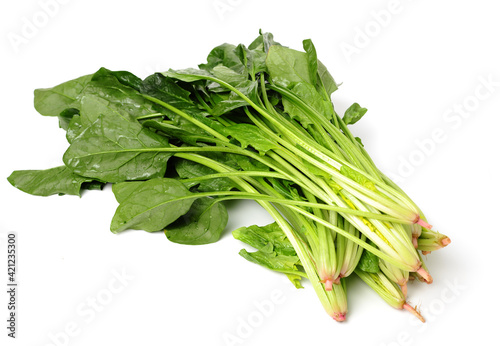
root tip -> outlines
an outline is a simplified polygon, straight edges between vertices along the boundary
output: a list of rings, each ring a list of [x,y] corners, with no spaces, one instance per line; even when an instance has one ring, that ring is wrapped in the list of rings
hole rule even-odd
[[[422,322],[425,323],[425,320],[421,314],[414,308],[407,303],[406,302],[403,306],[404,309],[410,312]]]

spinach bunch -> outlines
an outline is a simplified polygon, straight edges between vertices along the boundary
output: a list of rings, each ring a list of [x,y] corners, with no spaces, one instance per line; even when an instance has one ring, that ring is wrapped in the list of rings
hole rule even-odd
[[[98,189],[109,182],[119,204],[111,223],[111,231],[117,233],[129,229],[164,232],[170,241],[182,244],[208,244],[219,240],[227,224],[228,214],[223,201],[237,199],[255,199],[276,221],[264,227],[252,226],[233,231],[234,237],[256,248],[254,254],[243,250],[239,253],[248,260],[287,275],[294,285],[300,289],[302,277],[309,279],[326,311],[336,320],[343,321],[347,310],[345,278],[355,271],[393,306],[406,308],[406,283],[412,276],[431,283],[431,278],[418,251],[432,251],[448,245],[450,239],[433,231],[417,205],[376,167],[359,139],[347,128],[361,119],[367,110],[354,103],[341,118],[336,112],[329,97],[339,86],[318,58],[312,40],[303,40],[304,52],[286,48],[275,41],[271,33],[261,33],[249,46],[224,44],[214,48],[198,69],[170,70],[142,79],[126,71],[112,71],[102,68],[95,73],[66,82],[52,88],[35,90],[35,108],[41,115],[58,117],[60,127],[64,129],[69,146],[63,156],[64,165],[46,170],[14,171],[8,179],[11,184],[25,192],[42,196],[57,194],[79,195],[83,189]]]

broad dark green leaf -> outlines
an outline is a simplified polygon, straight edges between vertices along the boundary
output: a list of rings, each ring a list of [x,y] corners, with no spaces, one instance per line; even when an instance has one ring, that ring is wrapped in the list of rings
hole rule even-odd
[[[141,93],[149,95],[178,108],[194,107],[194,103],[190,98],[190,92],[184,89],[171,79],[159,73],[155,73],[144,80],[141,86]]]
[[[85,128],[82,126],[81,121],[81,117],[78,115],[74,115],[70,121],[67,128],[66,133],[66,138],[69,143],[70,143],[82,132]]]
[[[219,240],[227,224],[228,218],[227,210],[223,204],[207,197],[196,199],[192,205],[189,211],[174,222],[169,225],[165,228],[165,234],[170,241],[181,244],[194,245],[199,245],[213,243]]]
[[[211,72],[213,68],[217,66],[222,65],[234,71],[239,74],[245,74],[245,66],[239,58],[235,52],[235,46],[231,44],[225,43],[214,48],[208,55],[206,64],[200,64],[198,68]]]
[[[175,168],[180,178],[187,179],[193,179],[216,173],[213,169],[192,161],[186,160],[177,160],[175,164]],[[197,185],[197,190],[209,192],[210,191],[228,191],[232,189],[237,188],[238,185],[229,178],[216,178],[212,179],[201,180],[198,182],[191,183],[190,186]],[[223,157],[223,154],[218,155]]]
[[[159,231],[176,220],[181,216],[188,212],[197,197],[182,199],[178,198],[188,197],[192,195],[184,185],[175,179],[161,178],[157,178],[134,184],[129,190],[122,186],[114,189],[114,192],[118,194],[117,199],[121,201],[116,211],[111,223],[111,231],[117,233],[129,229],[139,229],[151,232]]]
[[[119,79],[115,76],[115,72],[102,68],[95,73],[82,94],[80,98],[87,97],[93,101],[82,105],[81,113],[86,115],[92,123],[102,112],[106,113],[111,112],[119,113],[122,117],[134,119],[141,116],[157,113],[158,106],[145,98],[136,89],[138,81],[133,82],[134,87],[121,83]]]
[[[85,176],[108,182],[118,182],[128,180],[141,180],[162,177],[165,173],[167,160],[173,154],[159,151],[161,149],[169,146],[166,138],[142,127],[138,122],[131,122],[114,113],[110,113],[105,116],[99,116],[95,122],[74,139],[62,158],[65,164],[76,173]]]
[[[118,203],[122,203],[125,200],[137,189],[142,186],[144,182],[142,181],[125,181],[127,182],[123,182],[112,184],[112,190],[115,197]]]
[[[68,108],[78,108],[78,98],[79,96],[90,81],[93,75],[86,75],[60,84],[52,88],[38,89],[34,90],[34,104],[35,108],[41,115],[48,116],[59,116],[62,112]]]
[[[349,107],[345,112],[343,119],[346,125],[350,125],[354,124],[361,119],[366,112],[367,112],[367,108],[363,108],[357,103],[355,103]]]
[[[75,174],[65,166],[61,166],[44,170],[25,170],[15,171],[8,177],[8,181],[15,187],[22,191],[33,195],[46,196],[57,194],[80,195],[82,184],[86,182],[90,182],[93,180]]]
[[[305,83],[298,83],[290,85],[290,89],[294,94],[327,119],[332,119],[333,115],[333,109],[330,102],[324,99],[311,84]],[[312,122],[312,121],[308,113],[294,103],[285,98],[282,99],[285,112],[289,114],[294,119],[300,122],[305,127],[309,126]]]

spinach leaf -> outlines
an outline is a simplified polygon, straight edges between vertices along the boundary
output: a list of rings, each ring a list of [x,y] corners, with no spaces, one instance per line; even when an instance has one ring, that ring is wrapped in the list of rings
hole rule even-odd
[[[130,122],[114,113],[98,116],[96,121],[73,139],[63,158],[64,163],[77,174],[109,182],[118,182],[128,180],[140,180],[161,177],[165,174],[167,160],[173,154],[159,152],[157,149],[169,146],[166,138],[144,128],[137,122]]]
[[[165,228],[165,235],[170,241],[181,244],[198,245],[213,243],[219,240],[223,231],[227,224],[228,218],[227,210],[223,204],[211,198],[203,197],[194,201],[190,209],[186,214],[182,216],[176,221],[172,223]]]
[[[175,168],[180,178],[187,179],[193,179],[207,175],[217,173],[213,169],[192,161],[186,160],[177,160],[175,164]],[[228,178],[215,178],[213,179],[205,179],[198,182],[194,182],[191,186],[198,184],[197,189],[199,191],[207,192],[212,191],[228,191],[238,187],[238,185],[232,180]]]
[[[158,178],[140,182],[133,182],[134,185],[129,188],[122,185],[130,182],[123,182],[113,189],[117,198],[120,202],[111,223],[111,232],[118,233],[128,229],[141,229],[150,232],[155,232],[161,230],[188,212],[197,197],[182,199],[178,199],[182,197],[188,197],[193,194],[181,183],[175,179],[163,178]]]
[[[15,187],[29,194],[41,196],[47,196],[57,194],[62,195],[67,194],[80,196],[82,184],[92,182],[92,179],[84,177],[74,174],[71,170],[64,166],[57,167],[44,170],[23,170],[15,171],[8,177],[8,181]]]
[[[216,47],[209,53],[206,64],[200,64],[199,67],[201,69],[210,72],[213,68],[217,66],[222,65],[230,69],[239,74],[244,74],[246,66],[242,62],[239,57],[235,52],[236,47],[231,44],[225,43]]]
[[[48,116],[58,116],[65,110],[69,108],[78,108],[78,97],[90,81],[93,75],[86,75],[63,83],[51,88],[37,89],[34,92],[34,104],[35,108],[41,115]]]
[[[298,288],[302,288],[300,281],[302,272],[298,268],[300,261],[293,247],[281,229],[275,222],[265,226],[258,226],[254,225],[249,227],[243,227],[233,231],[233,237],[257,249],[258,251],[250,253],[243,249],[238,253],[246,259],[252,262],[260,265],[272,270],[285,273],[293,284]]]
[[[349,107],[345,112],[343,119],[346,125],[350,125],[354,124],[361,119],[366,112],[367,112],[367,108],[363,108],[357,103],[355,103]]]
[[[234,138],[241,143],[242,148],[246,148],[249,144],[262,155],[263,155],[270,150],[279,148],[279,145],[264,132],[255,125],[240,123],[240,124],[229,126],[223,129],[225,134]]]
[[[376,273],[380,271],[379,262],[379,258],[370,252],[365,250],[364,250],[359,261],[357,268],[370,273]]]

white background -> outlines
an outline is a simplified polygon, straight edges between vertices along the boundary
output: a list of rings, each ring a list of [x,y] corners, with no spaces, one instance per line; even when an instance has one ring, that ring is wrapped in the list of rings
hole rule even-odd
[[[0,9],[2,63],[0,88],[2,164],[0,170],[0,292],[0,344],[5,345],[298,345],[302,343],[352,345],[419,345],[464,344],[476,341],[479,335],[495,338],[498,321],[498,199],[498,144],[500,93],[499,5],[494,1],[380,1],[272,1],[250,0],[164,1],[28,0],[3,2]],[[5,180],[13,170],[47,168],[59,165],[67,144],[56,119],[39,116],[33,108],[33,89],[51,86],[94,71],[103,66],[113,70],[128,70],[141,77],[170,68],[194,67],[204,61],[211,48],[224,42],[249,44],[257,35],[259,28],[272,32],[279,43],[301,50],[303,38],[312,38],[320,58],[341,85],[332,98],[339,114],[355,101],[370,111],[353,129],[382,169],[393,176],[423,209],[435,229],[450,236],[452,245],[426,257],[435,282],[431,285],[413,283],[409,288],[409,301],[419,305],[428,323],[415,322],[409,313],[392,309],[358,279],[349,280],[349,313],[346,323],[336,323],[325,314],[310,285],[297,291],[285,279],[244,260],[237,253],[244,246],[230,236],[230,231],[242,225],[270,223],[270,218],[252,202],[230,204],[230,221],[222,241],[208,246],[183,246],[168,242],[163,235],[131,230],[115,236],[109,230],[109,223],[117,205],[109,188],[84,193],[84,197],[34,197],[16,190]],[[15,232],[18,238],[18,328],[16,341],[7,337],[6,233]],[[267,314],[260,312],[255,303],[266,306]],[[484,87],[484,80],[490,80],[490,91]],[[91,300],[98,299],[93,309]]]

